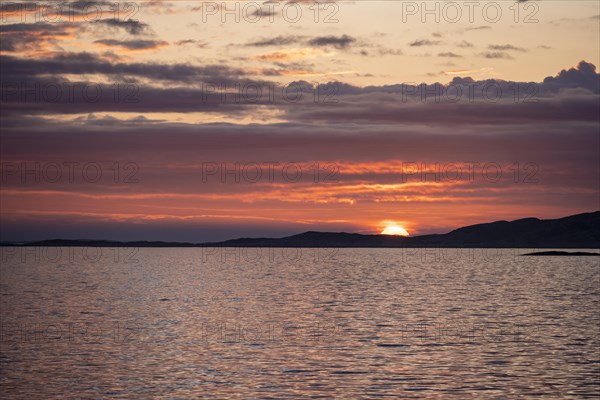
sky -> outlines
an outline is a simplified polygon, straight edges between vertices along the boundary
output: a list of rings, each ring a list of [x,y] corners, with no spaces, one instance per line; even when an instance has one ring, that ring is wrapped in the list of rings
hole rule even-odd
[[[218,1],[153,1],[117,3],[97,0],[82,2],[3,2],[0,7],[0,241],[59,239],[157,240],[201,242],[243,237],[279,237],[312,230],[378,233],[390,226],[401,226],[412,235],[443,232],[471,224],[528,217],[553,218],[600,210],[600,4],[596,1],[447,2],[371,1]]]

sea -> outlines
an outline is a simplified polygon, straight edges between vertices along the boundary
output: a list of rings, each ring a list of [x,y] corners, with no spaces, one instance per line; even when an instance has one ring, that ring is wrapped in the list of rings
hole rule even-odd
[[[600,398],[600,257],[529,257],[521,255],[537,249],[364,249],[1,247],[0,276],[0,399],[351,399],[501,399],[534,398],[553,399]]]

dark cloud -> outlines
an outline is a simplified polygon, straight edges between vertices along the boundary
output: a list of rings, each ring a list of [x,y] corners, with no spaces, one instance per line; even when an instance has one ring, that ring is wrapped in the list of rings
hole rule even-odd
[[[8,18],[7,14],[14,13],[18,13],[19,18],[21,14],[21,10],[35,10],[41,5],[37,2],[32,2],[22,1],[20,2],[7,2],[0,5],[0,12]]]
[[[409,46],[414,47],[429,46],[438,45],[442,43],[441,41],[434,41],[426,39],[422,40],[417,40],[410,43],[409,42]]]
[[[5,52],[16,52],[18,49],[21,50],[25,49],[29,42],[20,35],[2,35],[2,40],[0,40],[0,51]]]
[[[352,45],[357,43],[357,39],[348,35],[335,36],[330,35],[328,36],[320,36],[309,39],[305,36],[279,36],[271,38],[265,38],[252,42],[246,44],[246,46],[254,47],[285,46],[300,43],[315,47],[326,47],[331,46],[340,49],[347,49]]]
[[[302,41],[302,37],[298,36],[279,36],[272,38],[266,38],[253,42],[247,44],[247,46],[259,47],[276,46],[280,46],[294,44]]]
[[[267,17],[272,17],[277,15],[279,14],[275,11],[267,8],[259,8],[261,9],[256,9],[248,16],[254,17],[258,17],[262,18]]]
[[[346,35],[340,36],[324,36],[316,37],[308,41],[309,45],[317,47],[321,47],[332,46],[338,49],[346,49],[352,44],[356,42],[356,39],[350,36]]]
[[[46,125],[37,129],[21,126],[11,132],[2,132],[7,146],[4,155],[10,160],[18,160],[26,154],[37,158],[55,161],[79,155],[84,159],[91,153],[109,156],[113,159],[127,159],[132,146],[136,146],[140,164],[150,164],[154,161],[169,159],[184,163],[191,163],[198,160],[237,160],[241,162],[256,160],[286,160],[311,161],[316,159],[327,160],[377,161],[411,159],[447,161],[458,159],[465,162],[472,159],[474,155],[492,161],[514,160],[525,160],[534,154],[539,161],[579,160],[574,149],[581,146],[583,160],[589,162],[598,157],[596,150],[591,144],[598,143],[599,138],[593,123],[582,123],[580,131],[570,131],[571,121],[557,122],[551,121],[534,124],[521,124],[516,119],[512,125],[496,127],[492,124],[483,127],[466,121],[449,133],[443,124],[425,126],[407,121],[406,125],[379,124],[374,131],[372,125],[333,124],[317,126],[307,122],[256,125],[155,123],[135,126],[124,121],[113,130],[107,130],[105,124],[98,124],[98,119],[89,120],[81,124],[48,121]],[[83,128],[88,128],[89,135],[80,135]],[[552,153],[545,153],[541,148],[554,149]],[[274,157],[273,150],[286,153]],[[357,153],[357,147],[365,150]],[[306,140],[314,137],[320,140]]]
[[[124,21],[116,19],[104,19],[93,22],[96,24],[103,25],[112,28],[122,29],[126,31],[132,35],[140,35],[151,32],[149,25],[136,20],[130,20]]]
[[[67,28],[71,28],[76,26],[76,24],[64,22],[65,23],[48,23],[38,22],[36,23],[18,23],[14,24],[0,25],[0,32],[4,34],[7,33],[34,33],[40,35],[66,35]]]
[[[438,54],[439,57],[458,58],[462,58],[464,56],[451,52],[443,52]]]
[[[43,9],[45,14],[50,18],[58,18],[61,20],[55,22],[73,21],[76,17],[87,16],[89,13],[93,15],[95,10],[114,10],[114,5],[113,1],[93,0],[79,1],[79,0],[68,1],[54,2],[58,4],[51,5],[53,2],[38,2],[18,1],[6,2],[0,5],[0,11],[7,20],[13,17],[20,20],[24,14],[33,10],[38,10]]]
[[[381,95],[370,95],[344,102],[344,109],[327,106],[307,108],[305,113],[298,109],[290,117],[299,120],[308,120],[316,122],[369,124],[418,123],[436,125],[494,125],[532,124],[553,121],[574,121],[593,123],[597,121],[600,104],[597,96],[565,96],[555,99],[528,103],[505,100],[496,102],[480,100],[471,104],[465,102],[455,103],[436,99],[430,95],[428,105],[419,104],[418,101],[405,102],[399,101],[382,101],[377,98]]]
[[[457,47],[464,48],[471,48],[475,46],[471,43],[467,41],[464,40],[457,44]]]
[[[378,54],[382,56],[387,55],[394,55],[396,56],[403,55],[402,49],[379,48],[381,49],[378,49]]]
[[[543,82],[546,86],[559,90],[561,88],[586,88],[597,94],[600,93],[600,74],[596,73],[596,66],[590,63],[583,61],[581,61],[576,68],[571,68],[568,70],[563,70],[555,77],[546,77]]]
[[[376,54],[380,56],[389,56],[387,55],[398,56],[403,55],[403,51],[400,49],[396,49],[381,47],[376,47],[376,48],[369,50],[365,49],[359,50],[359,54],[363,56],[370,56],[374,54]],[[365,76],[369,76],[367,75],[362,75]]]
[[[76,28],[78,24],[70,23],[56,23],[54,24],[37,22],[39,23],[21,23],[0,25],[0,33],[1,37],[0,44],[0,50],[8,52],[13,52],[42,49],[45,43],[51,43],[59,39],[64,38],[72,34]]]
[[[489,26],[474,26],[476,27],[472,27],[466,28],[466,31],[481,30],[493,29]]]
[[[485,52],[481,53],[481,56],[486,58],[489,59],[504,59],[511,60],[515,59],[509,54],[504,52]]]
[[[508,44],[504,45],[490,45],[487,47],[491,50],[496,51],[515,51],[526,52],[527,50],[523,48],[518,47]]]
[[[188,39],[184,40],[180,40],[175,43],[176,45],[181,46],[181,45],[194,44],[196,43],[196,40],[191,39]]]
[[[197,47],[204,48],[208,47],[208,43],[192,39],[187,39],[183,40],[180,40],[174,43],[179,46],[188,45],[196,45]]]
[[[242,70],[222,65],[195,66],[188,64],[129,63],[116,63],[106,61],[96,55],[88,53],[62,53],[54,57],[45,59],[29,59],[0,55],[0,62],[2,66],[2,81],[26,82],[48,76],[59,77],[66,74],[76,75],[97,74],[106,75],[123,81],[123,77],[135,77],[153,80],[187,83],[218,82],[225,84],[239,83],[241,78],[245,75]]]
[[[264,96],[253,102],[231,100],[225,101],[213,91],[208,97],[206,84],[233,87],[237,85],[258,85],[264,89],[270,82],[260,82],[248,79],[242,70],[229,68],[223,65],[195,66],[184,64],[169,65],[145,63],[111,63],[99,60],[97,56],[79,53],[46,60],[21,59],[2,55],[0,60],[7,74],[3,76],[3,115],[17,118],[21,115],[83,114],[94,112],[126,111],[143,113],[160,112],[190,113],[195,112],[221,112],[231,117],[255,114],[258,106],[272,109],[290,121],[312,121],[332,123],[352,122],[362,124],[380,124],[405,122],[435,124],[489,124],[536,123],[546,121],[597,121],[599,75],[592,64],[581,62],[578,66],[561,72],[555,77],[546,78],[543,83],[513,82],[494,80],[476,81],[470,78],[454,78],[450,85],[435,84],[431,85],[403,84],[395,85],[360,87],[338,82],[316,86],[302,81],[291,83],[305,94],[302,101],[294,102],[286,101],[280,96]],[[161,80],[179,83],[181,87],[163,88],[140,84],[135,94],[138,101],[133,103],[114,102],[112,96],[105,96],[97,102],[71,101],[66,97],[55,103],[22,101],[10,83],[25,82],[29,85],[52,82],[61,85],[47,76],[59,77],[66,74],[75,75],[101,74],[122,80],[124,76],[142,77],[151,81]],[[431,102],[435,103],[436,92],[448,95],[432,108]],[[447,101],[453,98],[456,90],[461,90],[463,101]],[[280,75],[278,70],[264,71],[265,75]],[[519,88],[519,98],[515,100],[515,87]],[[428,101],[423,101],[423,93],[428,93]],[[470,87],[476,89],[472,98]],[[316,92],[319,101],[314,102]],[[109,84],[105,89],[110,93]],[[483,92],[484,87],[492,88]]]
[[[156,40],[124,40],[104,39],[94,41],[94,43],[102,44],[102,45],[119,47],[131,50],[145,50],[156,49],[168,45],[168,43],[164,41]]]

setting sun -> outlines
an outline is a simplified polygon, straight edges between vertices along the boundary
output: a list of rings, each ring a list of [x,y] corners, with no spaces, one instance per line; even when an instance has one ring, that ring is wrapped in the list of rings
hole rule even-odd
[[[396,225],[393,225],[386,227],[380,234],[387,235],[410,236],[406,229],[400,226]]]

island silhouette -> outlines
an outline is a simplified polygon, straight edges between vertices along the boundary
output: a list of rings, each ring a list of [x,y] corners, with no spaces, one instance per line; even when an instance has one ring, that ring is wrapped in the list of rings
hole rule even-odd
[[[466,226],[444,234],[431,234],[411,237],[383,235],[370,235],[340,232],[321,232],[311,231],[281,238],[242,238],[216,242],[195,243],[183,242],[142,241],[79,240],[57,239],[16,243],[12,242],[1,242],[1,246],[78,246],[101,247],[280,247],[303,248],[401,248],[410,247],[433,248],[573,248],[600,249],[600,210],[595,212],[578,214],[558,219],[548,219],[528,218],[511,221],[500,221]]]

